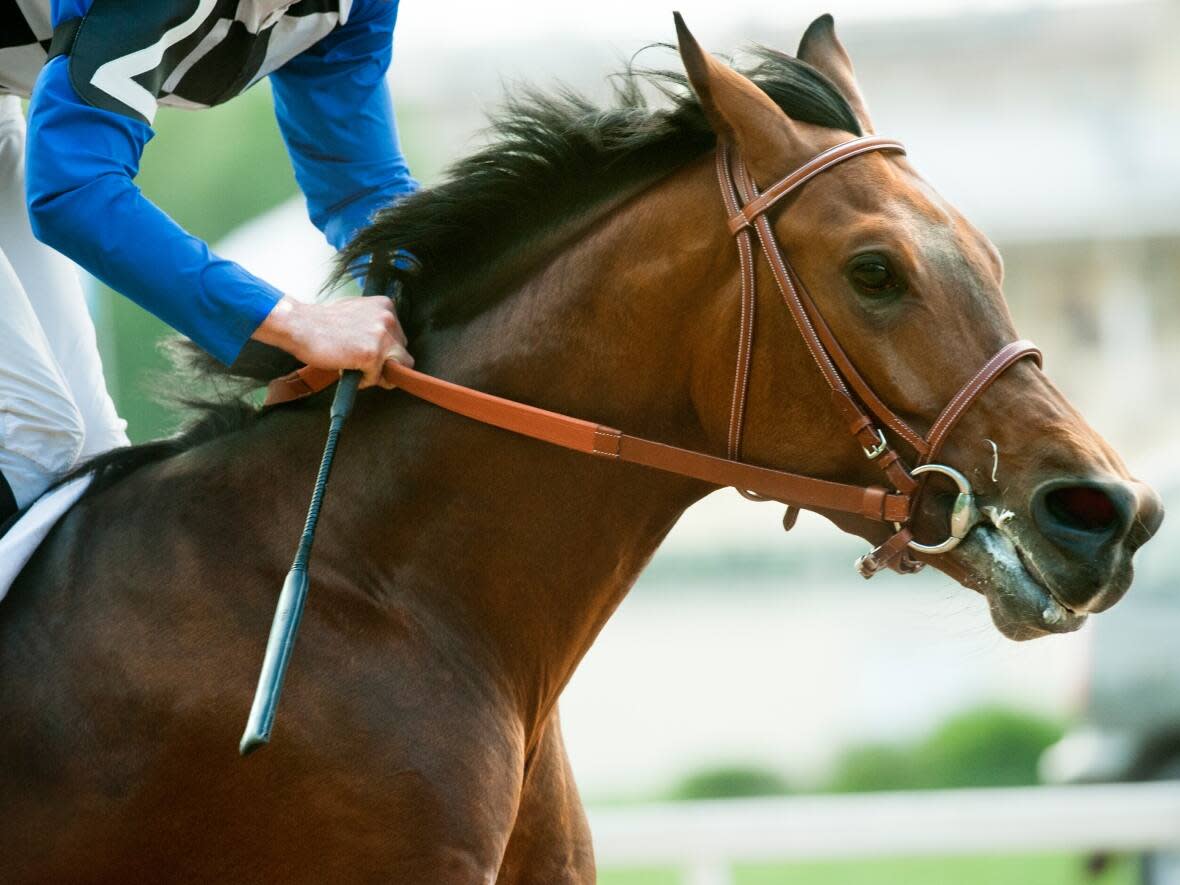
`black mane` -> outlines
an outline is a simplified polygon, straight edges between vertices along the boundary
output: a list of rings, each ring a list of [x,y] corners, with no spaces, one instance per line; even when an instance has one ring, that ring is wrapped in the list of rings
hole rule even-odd
[[[521,246],[554,234],[569,218],[583,215],[650,184],[711,149],[716,140],[683,73],[629,69],[613,77],[613,101],[604,108],[567,89],[551,94],[530,90],[511,100],[491,122],[489,145],[451,167],[444,182],[384,210],[340,253],[336,281],[365,267],[374,251],[393,248],[409,249],[423,263],[424,271],[408,290],[399,314],[411,337],[422,329],[463,323],[506,295],[510,281],[526,273],[540,257]],[[765,48],[756,48],[757,63],[745,72],[793,119],[861,135],[860,127],[846,99],[823,74],[799,59]],[[654,89],[665,101],[652,108],[643,87]]]
[[[527,89],[491,120],[489,145],[452,166],[443,181],[379,212],[338,257],[333,283],[365,270],[373,252],[406,248],[422,262],[423,272],[407,282],[397,310],[411,340],[427,329],[463,323],[505,297],[517,281],[554,249],[554,239],[571,219],[590,217],[710,150],[716,140],[683,73],[629,69],[613,77],[613,100],[603,107],[568,89],[551,94]],[[250,424],[260,412],[245,398],[250,388],[295,368],[294,360],[280,351],[249,341],[238,361],[227,369],[185,343],[176,348],[186,369],[183,385],[190,390],[193,377],[221,388],[214,400],[182,403],[195,413],[194,419],[177,437],[103,455],[81,469],[98,469],[100,488],[139,467]],[[807,63],[761,46],[753,50],[755,64],[744,72],[793,119],[860,135],[862,131],[847,100],[826,77]],[[645,89],[661,97],[657,106],[648,101]]]

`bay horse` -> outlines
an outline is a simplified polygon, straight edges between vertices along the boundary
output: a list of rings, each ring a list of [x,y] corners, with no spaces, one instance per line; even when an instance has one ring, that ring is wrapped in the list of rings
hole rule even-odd
[[[310,596],[273,747],[244,761],[236,751],[276,594],[298,534],[326,423],[325,396],[262,411],[241,403],[212,407],[186,435],[99,459],[94,490],[59,524],[0,607],[0,878],[5,882],[209,882],[588,883],[595,877],[590,835],[562,742],[557,702],[575,667],[680,514],[714,485],[567,451],[455,416],[400,393],[362,392],[343,438],[320,522]],[[848,57],[826,16],[810,25],[794,58],[765,49],[748,77],[711,57],[680,27],[686,77],[646,75],[667,97],[657,108],[642,99],[643,74],[624,77],[616,107],[536,94],[510,105],[493,144],[457,166],[450,180],[382,213],[341,258],[347,268],[381,247],[407,247],[429,270],[408,285],[401,309],[419,369],[475,388],[724,456],[739,328],[741,266],[717,190],[715,147],[734,149],[764,187],[819,152],[873,129]],[[773,231],[837,338],[888,405],[915,427],[925,428],[987,358],[1016,337],[1002,294],[998,252],[895,152],[875,151],[811,180],[773,211]],[[1163,509],[1030,359],[1007,369],[964,415],[944,449],[995,516],[934,564],[986,596],[999,630],[1016,639],[1070,630],[1126,592],[1133,553],[1157,528]],[[741,459],[842,482],[875,483],[877,470],[850,436],[773,282],[760,273]],[[269,379],[290,368],[269,352],[251,351],[233,371]],[[878,544],[890,530],[869,519],[829,514],[841,527]],[[929,494],[931,533],[945,520],[944,497]],[[991,456],[985,437],[1002,453],[996,481]]]

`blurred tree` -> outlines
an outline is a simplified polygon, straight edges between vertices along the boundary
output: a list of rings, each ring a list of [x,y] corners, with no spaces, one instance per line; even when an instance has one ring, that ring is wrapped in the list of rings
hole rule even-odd
[[[985,708],[952,717],[917,748],[922,774],[921,786],[935,788],[1032,785],[1038,783],[1037,764],[1043,751],[1062,737],[1064,730],[1060,723],[1024,713],[995,708]]]
[[[698,799],[783,795],[791,792],[790,787],[780,774],[773,770],[753,765],[732,764],[703,769],[688,775],[679,782],[671,792],[670,798],[683,800]]]
[[[827,790],[834,792],[866,792],[911,789],[915,787],[921,779],[920,767],[913,748],[886,744],[867,744],[849,748],[839,757]]]
[[[829,784],[829,790],[839,792],[1031,785],[1037,783],[1037,763],[1042,752],[1062,736],[1064,729],[1060,723],[1026,713],[996,708],[983,708],[953,716],[922,741],[903,745],[871,744],[849,748],[839,759]]]

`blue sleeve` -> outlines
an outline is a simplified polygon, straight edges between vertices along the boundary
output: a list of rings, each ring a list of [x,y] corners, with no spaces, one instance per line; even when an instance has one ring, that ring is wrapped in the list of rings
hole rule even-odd
[[[368,221],[374,212],[417,188],[400,150],[391,100],[385,77],[392,55],[392,36],[397,14],[397,0],[364,0],[353,5],[348,22],[270,75],[278,121],[312,220],[336,249],[342,248]]]
[[[30,102],[27,162],[27,196],[31,221],[36,236],[197,343],[218,359],[229,364],[283,294],[234,263],[215,256],[203,241],[190,235],[150,201],[133,184],[143,149],[154,133],[148,125],[137,119],[88,105],[77,95],[69,80],[65,56],[50,61],[38,79]]]

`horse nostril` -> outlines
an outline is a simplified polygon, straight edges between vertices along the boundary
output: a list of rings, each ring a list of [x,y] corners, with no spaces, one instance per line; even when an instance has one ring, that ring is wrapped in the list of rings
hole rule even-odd
[[[1070,486],[1051,490],[1045,497],[1045,506],[1054,519],[1065,526],[1082,531],[1091,532],[1105,532],[1111,528],[1118,518],[1117,508],[1112,500],[1102,489],[1088,486]]]
[[[1049,541],[1069,553],[1089,558],[1096,556],[1110,543],[1120,541],[1127,535],[1135,516],[1135,496],[1128,483],[1096,481],[1056,480],[1041,484],[1032,497],[1032,514],[1039,529]]]

